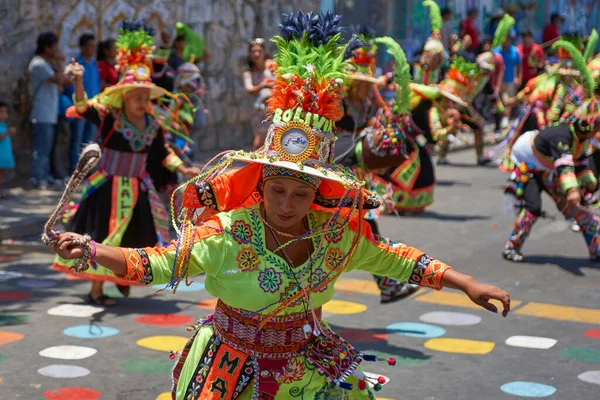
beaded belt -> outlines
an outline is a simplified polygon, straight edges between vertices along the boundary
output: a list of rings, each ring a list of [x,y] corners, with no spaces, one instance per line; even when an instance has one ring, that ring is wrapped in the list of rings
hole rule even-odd
[[[258,329],[265,316],[244,310],[228,306],[219,299],[214,313],[213,328],[216,336],[224,343],[257,359],[286,359],[296,355],[311,342],[314,337],[311,332],[305,333],[304,328],[308,324],[315,326],[310,312],[308,315],[308,322],[306,313],[297,313],[289,315],[272,317],[263,327]],[[321,319],[321,308],[315,309],[316,318]]]
[[[107,148],[102,149],[102,157],[99,163],[98,168],[106,171],[110,175],[126,177],[141,177],[145,174],[148,154],[144,153],[124,152]]]

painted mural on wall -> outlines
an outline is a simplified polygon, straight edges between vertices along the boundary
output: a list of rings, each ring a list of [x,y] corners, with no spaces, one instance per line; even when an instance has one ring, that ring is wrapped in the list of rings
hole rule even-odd
[[[243,91],[241,78],[248,50],[248,40],[257,37],[269,37],[273,35],[281,13],[301,9],[305,11],[318,10],[319,0],[89,0],[0,0],[0,51],[12,57],[0,57],[0,98],[8,99],[11,85],[26,68],[33,54],[37,35],[43,31],[53,31],[59,34],[61,50],[69,57],[78,53],[78,37],[85,32],[94,32],[100,40],[116,36],[120,22],[125,19],[143,19],[157,31],[181,21],[188,23],[203,37],[212,56],[209,62],[200,65],[208,87],[206,106],[210,111],[207,128],[195,138],[201,150],[211,150],[237,148],[251,142],[249,122],[252,110],[252,99]],[[15,145],[18,169],[21,174],[27,174],[30,152],[30,138],[25,134],[15,138]]]

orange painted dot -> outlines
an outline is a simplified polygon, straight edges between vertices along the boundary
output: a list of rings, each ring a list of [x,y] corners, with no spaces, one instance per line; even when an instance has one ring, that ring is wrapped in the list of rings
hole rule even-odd
[[[584,336],[587,337],[595,339],[600,339],[600,329],[595,329],[597,330],[588,330],[583,333]]]
[[[9,332],[0,332],[0,346],[3,345],[23,339],[24,335],[19,333]]]
[[[345,340],[351,343],[353,342],[360,343],[374,343],[387,340],[387,334],[383,333],[376,333],[368,330],[354,329],[347,328],[347,329],[336,330],[336,333],[340,335]]]
[[[71,387],[64,388],[60,388],[48,390],[44,393],[44,397],[49,400],[95,400],[101,397],[102,393],[92,389],[87,388]]]
[[[209,310],[214,310],[216,306],[217,302],[217,299],[215,298],[210,298],[212,299],[208,299],[200,301],[197,305],[197,307]]]
[[[177,326],[189,324],[193,323],[196,319],[193,317],[184,315],[176,314],[149,314],[136,318],[135,321],[142,324],[152,325],[159,326]]]
[[[31,297],[32,296],[30,293],[17,291],[0,291],[0,301],[15,301],[27,299]]]

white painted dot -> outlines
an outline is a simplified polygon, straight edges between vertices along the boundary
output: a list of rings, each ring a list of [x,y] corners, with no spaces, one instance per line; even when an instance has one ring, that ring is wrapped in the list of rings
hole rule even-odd
[[[23,274],[18,272],[10,271],[0,271],[0,281],[6,281],[12,279],[19,278],[23,276]]]
[[[54,364],[38,369],[38,373],[44,376],[55,378],[76,378],[86,376],[90,374],[89,370],[85,368],[77,366],[60,364]]]
[[[369,378],[367,382],[371,388],[373,387],[375,383],[379,383],[377,381],[380,376],[382,376],[385,380],[385,382],[381,385],[383,386],[387,384],[390,380],[391,379],[387,377],[379,374],[367,372],[362,372]]]
[[[578,375],[578,378],[582,381],[589,383],[597,384],[600,385],[600,370],[591,370],[593,371],[588,371]]]
[[[441,312],[429,312],[424,314],[420,316],[420,320],[424,322],[435,324],[455,326],[466,326],[475,325],[481,322],[481,317],[471,314],[455,312]]]
[[[87,358],[92,356],[96,354],[97,350],[93,348],[89,347],[80,346],[64,345],[49,347],[39,352],[39,355],[44,357],[57,359],[70,360],[79,360]]]
[[[528,336],[512,336],[507,339],[505,343],[506,345],[514,347],[526,348],[535,349],[550,349],[557,343],[556,339],[542,337]]]
[[[91,316],[100,312],[105,311],[103,307],[89,305],[69,304],[63,304],[52,308],[47,311],[49,315],[87,318]]]

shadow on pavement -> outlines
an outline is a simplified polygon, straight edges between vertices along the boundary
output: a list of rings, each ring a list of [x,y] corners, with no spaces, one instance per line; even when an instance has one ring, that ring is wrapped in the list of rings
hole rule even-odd
[[[470,187],[473,185],[470,183],[461,181],[447,180],[437,180],[435,185],[446,187],[455,187],[453,186],[460,187]]]
[[[552,256],[540,255],[525,255],[525,263],[531,264],[542,265],[548,264],[557,266],[565,271],[577,276],[585,276],[585,274],[582,270],[582,268],[600,269],[600,263],[591,262],[588,258],[579,258],[565,257],[553,255]]]
[[[427,210],[423,212],[415,215],[412,217],[421,218],[427,218],[439,220],[444,221],[463,222],[477,220],[489,220],[492,216],[484,215],[477,215],[443,214],[439,213],[435,211]]]

